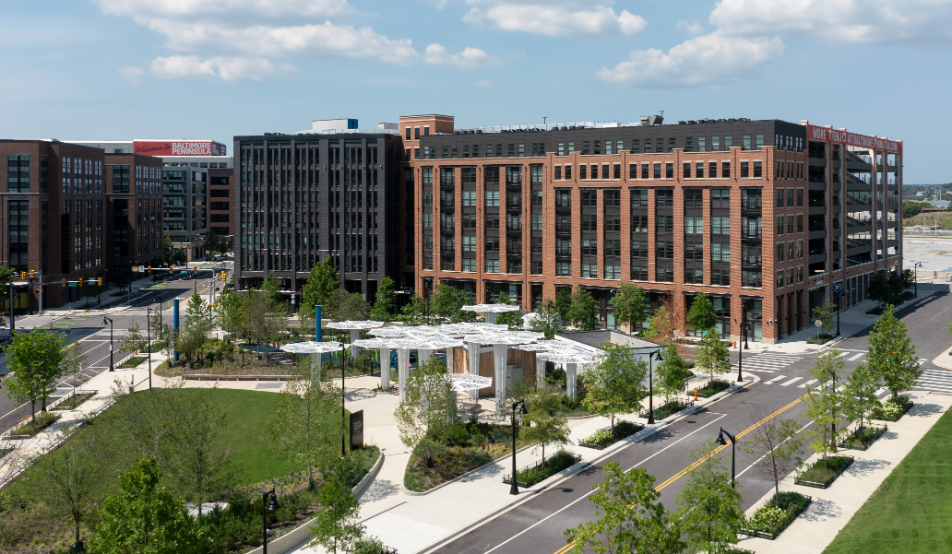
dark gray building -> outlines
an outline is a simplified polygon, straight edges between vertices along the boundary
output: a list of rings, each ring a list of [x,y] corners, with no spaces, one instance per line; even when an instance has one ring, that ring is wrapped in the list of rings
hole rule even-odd
[[[332,129],[293,134],[271,134],[235,137],[234,145],[236,178],[232,217],[235,222],[235,269],[238,286],[244,288],[259,282],[272,270],[285,291],[300,291],[312,266],[329,256],[340,271],[347,291],[363,293],[371,302],[381,279],[390,275],[399,287],[412,284],[412,275],[405,276],[405,255],[401,251],[401,235],[407,232],[408,223],[404,211],[405,197],[400,176],[403,146],[395,128],[363,130]]]
[[[204,236],[207,230],[206,207],[207,198],[208,170],[186,166],[170,166],[166,165],[162,173],[163,197],[163,232],[171,237],[173,250],[185,252],[187,261],[204,258]]]

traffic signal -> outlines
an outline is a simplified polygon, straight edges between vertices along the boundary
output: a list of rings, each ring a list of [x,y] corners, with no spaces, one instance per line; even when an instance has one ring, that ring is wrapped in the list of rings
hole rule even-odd
[[[35,270],[30,270],[30,277],[32,280],[35,276]]]
[[[148,273],[150,274],[152,273],[152,269],[151,266],[148,266]]]
[[[61,286],[65,288],[66,286],[66,279],[64,278],[62,279],[61,280]]]
[[[81,276],[78,280],[78,284],[81,288],[83,285],[83,279]]]
[[[98,286],[102,287],[102,277],[98,277],[100,278],[97,278],[97,282]]]
[[[25,279],[26,277],[26,272],[21,272],[21,279]]]
[[[198,267],[196,266],[192,269],[194,269],[194,273],[197,274],[198,272]]]

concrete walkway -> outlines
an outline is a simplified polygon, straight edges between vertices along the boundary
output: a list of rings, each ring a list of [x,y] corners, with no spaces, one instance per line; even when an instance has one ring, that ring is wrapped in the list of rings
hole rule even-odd
[[[856,460],[827,490],[794,485],[794,474],[781,481],[780,490],[793,490],[812,497],[813,501],[807,510],[802,514],[775,540],[756,538],[743,538],[737,546],[762,554],[821,553],[903,459],[952,405],[952,396],[925,392],[916,392],[908,394],[915,402],[914,407],[896,423],[888,423],[888,431],[866,451],[841,450],[840,454],[853,456]],[[770,491],[746,512],[749,518],[759,506],[768,502],[774,493]],[[816,454],[807,459],[808,465],[819,458]]]

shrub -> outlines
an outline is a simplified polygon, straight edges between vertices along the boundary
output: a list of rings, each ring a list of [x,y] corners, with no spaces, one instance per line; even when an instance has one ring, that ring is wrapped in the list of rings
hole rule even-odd
[[[749,520],[747,526],[751,530],[766,533],[773,533],[782,525],[789,515],[788,511],[775,506],[766,505],[759,508]]]
[[[789,510],[800,511],[805,510],[810,503],[810,499],[800,493],[792,491],[786,491],[780,493],[772,499],[772,503],[785,510]]]
[[[640,431],[643,427],[635,423],[628,421],[623,420],[619,420],[615,426],[615,431],[616,435],[629,436]]]
[[[894,421],[898,420],[912,402],[910,398],[901,395],[888,399],[872,411],[871,417],[875,419]]]

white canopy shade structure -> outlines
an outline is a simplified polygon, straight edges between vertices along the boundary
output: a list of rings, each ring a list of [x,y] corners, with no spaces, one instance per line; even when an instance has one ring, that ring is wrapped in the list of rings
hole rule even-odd
[[[460,310],[480,313],[484,313],[486,323],[490,324],[494,324],[496,320],[496,315],[500,313],[516,311],[521,311],[520,307],[515,305],[501,304],[478,304],[474,305],[463,306]]]
[[[564,364],[566,368],[566,394],[573,400],[576,398],[577,390],[576,384],[579,364],[587,364],[593,362],[596,356],[591,353],[578,350],[564,349],[547,352],[543,352],[537,353],[537,359],[541,358],[556,363]]]
[[[351,321],[330,322],[323,325],[326,327],[341,330],[350,330],[350,335],[351,343],[359,339],[359,334],[361,330],[369,330],[385,326],[384,322],[368,320],[353,320]],[[351,346],[351,355],[356,355],[356,346]]]
[[[340,351],[343,347],[342,343],[335,341],[322,342],[312,341],[307,341],[287,344],[282,346],[281,350],[286,352],[298,354],[308,354],[312,355],[312,380],[316,378],[320,381],[321,373],[321,353]]]
[[[394,340],[382,338],[357,339],[350,344],[353,346],[368,349],[378,349],[379,353],[380,375],[381,383],[380,385],[382,390],[389,390],[390,386],[390,353],[393,346]]]
[[[501,331],[487,333],[469,334],[464,337],[465,342],[475,345],[493,345],[493,351],[495,386],[495,395],[497,402],[497,406],[501,406],[506,384],[508,380],[508,372],[507,355],[508,347],[533,342],[544,336],[540,333],[536,333]],[[478,374],[478,367],[474,368],[470,370],[475,369]]]
[[[467,373],[463,374],[451,374],[452,387],[454,391],[459,392],[477,391],[492,384],[492,378]]]

